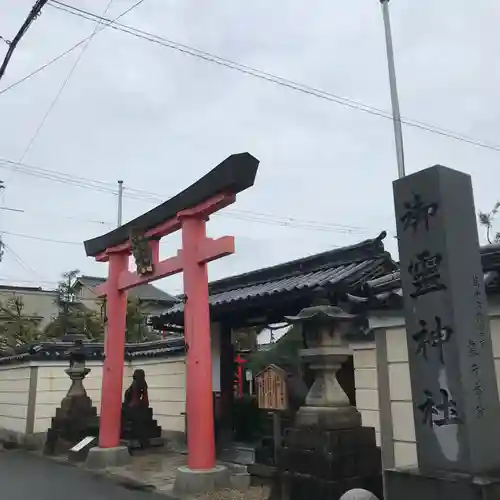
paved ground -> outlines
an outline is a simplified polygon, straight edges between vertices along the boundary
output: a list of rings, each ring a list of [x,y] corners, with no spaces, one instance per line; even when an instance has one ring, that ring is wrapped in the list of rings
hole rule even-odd
[[[112,500],[166,500],[165,496],[152,493],[128,490],[105,479],[96,477],[89,473],[78,468],[58,464],[48,459],[20,451],[0,452],[0,499],[5,500]]]

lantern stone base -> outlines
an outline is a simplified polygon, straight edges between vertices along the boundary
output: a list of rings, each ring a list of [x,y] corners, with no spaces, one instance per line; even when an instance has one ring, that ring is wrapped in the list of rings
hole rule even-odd
[[[180,467],[177,472],[174,484],[174,493],[180,495],[195,495],[227,488],[231,486],[231,480],[230,471],[224,466],[219,465],[209,470],[193,470],[187,467]]]
[[[382,499],[382,468],[380,451],[376,444],[374,428],[357,427],[349,429],[299,428],[289,430],[279,454],[279,474],[282,488],[288,500],[302,500],[307,497],[317,500],[338,500],[345,492],[355,488],[364,488]]]
[[[385,500],[399,500],[403,498],[407,500],[441,500],[445,499],[462,500],[495,500],[500,498],[500,474],[491,476],[475,476],[463,474],[440,472],[434,472],[430,474],[423,473],[416,468],[402,468],[385,470]]]
[[[361,426],[361,416],[355,407],[349,406],[328,407],[312,406],[304,406],[297,412],[296,419],[296,427],[311,427],[334,430],[337,429],[350,429]]]
[[[84,438],[88,436],[97,436],[99,431],[99,418],[97,415],[97,409],[93,406],[90,398],[89,398],[86,393],[67,396],[62,400],[60,407],[56,409],[56,415],[52,418],[51,425],[47,432],[44,453],[48,455],[52,455],[66,452]]]

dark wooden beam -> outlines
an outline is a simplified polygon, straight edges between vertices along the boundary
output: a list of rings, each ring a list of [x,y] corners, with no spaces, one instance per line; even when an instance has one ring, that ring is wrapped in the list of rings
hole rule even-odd
[[[249,188],[254,184],[259,162],[255,157],[248,153],[241,153],[230,156],[202,178],[177,195],[131,221],[101,236],[85,241],[84,243],[87,256],[96,256],[108,249],[122,244],[129,240],[132,230],[137,230],[144,233],[149,230],[156,227],[170,219],[174,219],[179,212],[202,203],[213,197],[223,193],[236,194]]]

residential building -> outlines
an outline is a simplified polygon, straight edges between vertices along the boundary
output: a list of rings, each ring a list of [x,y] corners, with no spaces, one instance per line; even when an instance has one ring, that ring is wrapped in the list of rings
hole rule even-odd
[[[140,301],[142,310],[146,316],[150,317],[162,314],[176,304],[179,300],[160,289],[150,284],[146,284],[135,287],[128,292],[129,297]],[[105,278],[88,276],[83,275],[77,278],[75,285],[75,291],[79,300],[89,309],[100,313],[102,306],[102,301],[99,299],[94,290],[96,286],[103,284],[106,280]]]
[[[42,330],[58,315],[58,309],[56,304],[57,290],[45,290],[40,287],[28,287],[20,286],[0,285],[0,303],[4,308],[9,300],[16,297],[21,297],[23,302],[23,314],[26,316],[38,321],[40,330]],[[0,321],[7,319],[5,311],[0,310]]]

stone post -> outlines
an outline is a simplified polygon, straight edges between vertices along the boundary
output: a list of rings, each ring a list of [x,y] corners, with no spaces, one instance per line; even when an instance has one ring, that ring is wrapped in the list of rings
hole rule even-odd
[[[500,426],[500,409],[480,254],[471,178],[466,174],[438,165],[394,181],[394,192],[402,286],[403,290],[418,461],[418,468],[386,471],[386,500],[455,499],[459,500],[500,498],[500,442],[497,437]]]

